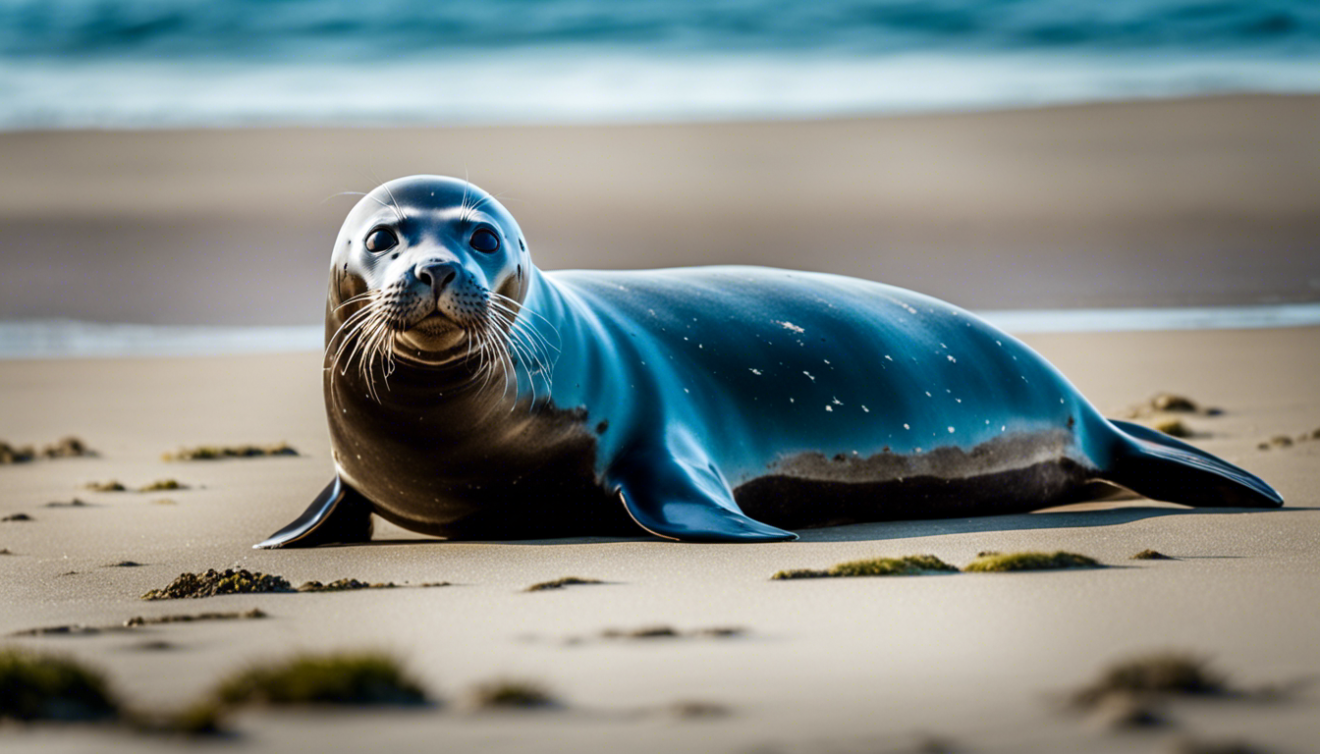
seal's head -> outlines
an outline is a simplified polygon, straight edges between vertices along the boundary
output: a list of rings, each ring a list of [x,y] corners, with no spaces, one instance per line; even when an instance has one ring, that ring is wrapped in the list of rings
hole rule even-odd
[[[395,351],[434,363],[460,358],[512,329],[528,287],[530,262],[521,230],[511,215],[495,198],[466,181],[442,176],[413,176],[387,182],[364,196],[346,217],[334,247],[327,317],[327,353],[333,363],[355,354],[349,343],[356,342],[367,362],[376,352],[392,361]]]

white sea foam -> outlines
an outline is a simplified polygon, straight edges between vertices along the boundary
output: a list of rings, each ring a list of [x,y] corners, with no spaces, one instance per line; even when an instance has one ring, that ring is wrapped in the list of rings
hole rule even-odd
[[[322,325],[251,327],[142,325],[94,323],[63,320],[0,321],[0,359],[95,357],[151,357],[321,351],[323,332]],[[1100,332],[1235,329],[1320,326],[1320,302],[1272,305],[1182,308],[984,311],[977,313],[992,324],[1014,334],[1062,332]]]
[[[1187,55],[1006,53],[971,55],[912,53],[883,56],[712,54],[661,56],[538,50],[472,53],[439,59],[262,65],[237,61],[168,65],[142,60],[36,60],[0,67],[0,129],[221,127],[267,125],[511,124],[698,121],[852,116],[917,112],[960,111],[1233,92],[1320,92],[1320,66],[1309,59]]]

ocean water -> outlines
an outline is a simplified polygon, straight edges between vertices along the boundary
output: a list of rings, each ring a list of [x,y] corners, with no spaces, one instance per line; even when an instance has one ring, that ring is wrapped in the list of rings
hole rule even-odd
[[[0,129],[332,124],[519,123],[799,117],[988,108],[1241,91],[1320,92],[1320,3],[1315,0],[729,0],[655,0],[635,3],[610,0],[155,0],[0,0]]]

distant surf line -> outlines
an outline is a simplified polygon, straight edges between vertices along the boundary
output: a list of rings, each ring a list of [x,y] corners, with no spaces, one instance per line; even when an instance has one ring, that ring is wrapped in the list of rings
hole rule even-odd
[[[287,326],[215,326],[100,323],[65,320],[28,320],[24,321],[0,321],[0,360],[39,359],[172,357],[314,352],[322,350],[323,325]],[[988,310],[977,312],[978,316],[1012,334],[1168,331],[1279,328],[1320,326],[1320,302],[1212,307],[1022,310]]]

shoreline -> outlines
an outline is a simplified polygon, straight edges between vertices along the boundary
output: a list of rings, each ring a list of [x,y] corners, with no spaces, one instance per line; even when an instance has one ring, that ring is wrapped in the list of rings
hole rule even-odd
[[[322,324],[287,326],[150,325],[62,320],[0,321],[0,360],[177,357],[321,352],[325,330]],[[972,313],[1013,336],[1053,333],[1123,333],[1127,332],[1244,330],[1313,327],[1320,325],[1320,302],[1247,306],[981,311]]]

